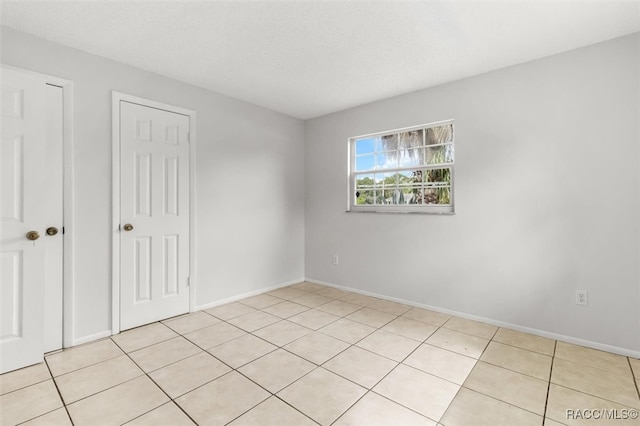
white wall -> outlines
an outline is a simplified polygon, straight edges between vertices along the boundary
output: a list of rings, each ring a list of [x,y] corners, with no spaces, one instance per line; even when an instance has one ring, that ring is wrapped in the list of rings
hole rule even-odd
[[[111,95],[113,90],[191,109],[197,111],[197,276],[197,306],[304,277],[304,123],[299,120],[119,63],[62,46],[6,28],[1,29],[1,63],[72,80],[74,84],[74,144],[73,153],[75,168],[75,267],[74,340],[79,341],[111,329],[111,318]]]
[[[306,122],[306,277],[313,279],[530,328],[630,350],[640,351],[639,237],[640,205],[639,201],[640,37],[635,35],[318,118]],[[447,119],[456,119],[456,214],[452,216],[346,213],[347,137]],[[575,289],[589,290],[589,307],[574,305]],[[340,265],[331,265],[331,254],[340,254]]]

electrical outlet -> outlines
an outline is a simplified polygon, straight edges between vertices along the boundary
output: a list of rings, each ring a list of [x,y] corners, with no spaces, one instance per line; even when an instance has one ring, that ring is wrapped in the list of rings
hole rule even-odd
[[[581,305],[588,305],[588,294],[586,290],[576,290],[575,301],[576,304]]]
[[[339,263],[339,258],[337,254],[336,254],[332,256],[332,264],[334,265],[338,265]]]

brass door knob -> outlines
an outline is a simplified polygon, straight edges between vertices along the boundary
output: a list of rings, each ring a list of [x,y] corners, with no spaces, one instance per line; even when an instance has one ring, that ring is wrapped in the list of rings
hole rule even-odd
[[[59,232],[58,228],[54,227],[50,227],[46,229],[46,234],[50,236],[55,236]]]
[[[40,236],[40,234],[36,231],[30,231],[26,234],[26,238],[31,241],[33,241],[37,240]]]
[[[128,223],[123,226],[123,229],[128,232],[129,231],[133,230],[133,225]]]

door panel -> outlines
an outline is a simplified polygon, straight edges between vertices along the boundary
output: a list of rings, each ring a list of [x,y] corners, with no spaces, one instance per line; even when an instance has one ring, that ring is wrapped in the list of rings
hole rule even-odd
[[[121,159],[120,216],[121,220],[120,243],[120,269],[121,273],[120,290],[120,323],[123,330],[187,312],[189,308],[189,144],[188,140],[189,117],[184,115],[122,101],[120,105],[120,149]],[[123,224],[131,224],[133,228],[129,232],[124,229]]]
[[[2,204],[0,223],[0,301],[1,314],[0,355],[0,373],[39,362],[43,360],[44,247],[42,237],[45,227],[42,199],[44,194],[45,121],[46,117],[45,86],[41,80],[15,70],[2,68],[2,135],[0,151],[0,197]],[[24,236],[33,229],[40,234],[40,239],[32,242]]]

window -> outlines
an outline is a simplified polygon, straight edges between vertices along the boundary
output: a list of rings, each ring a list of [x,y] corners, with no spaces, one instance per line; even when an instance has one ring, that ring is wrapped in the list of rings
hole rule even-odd
[[[454,124],[451,120],[441,122],[350,138],[349,143],[349,211],[373,212],[454,213],[453,194],[454,154]]]

